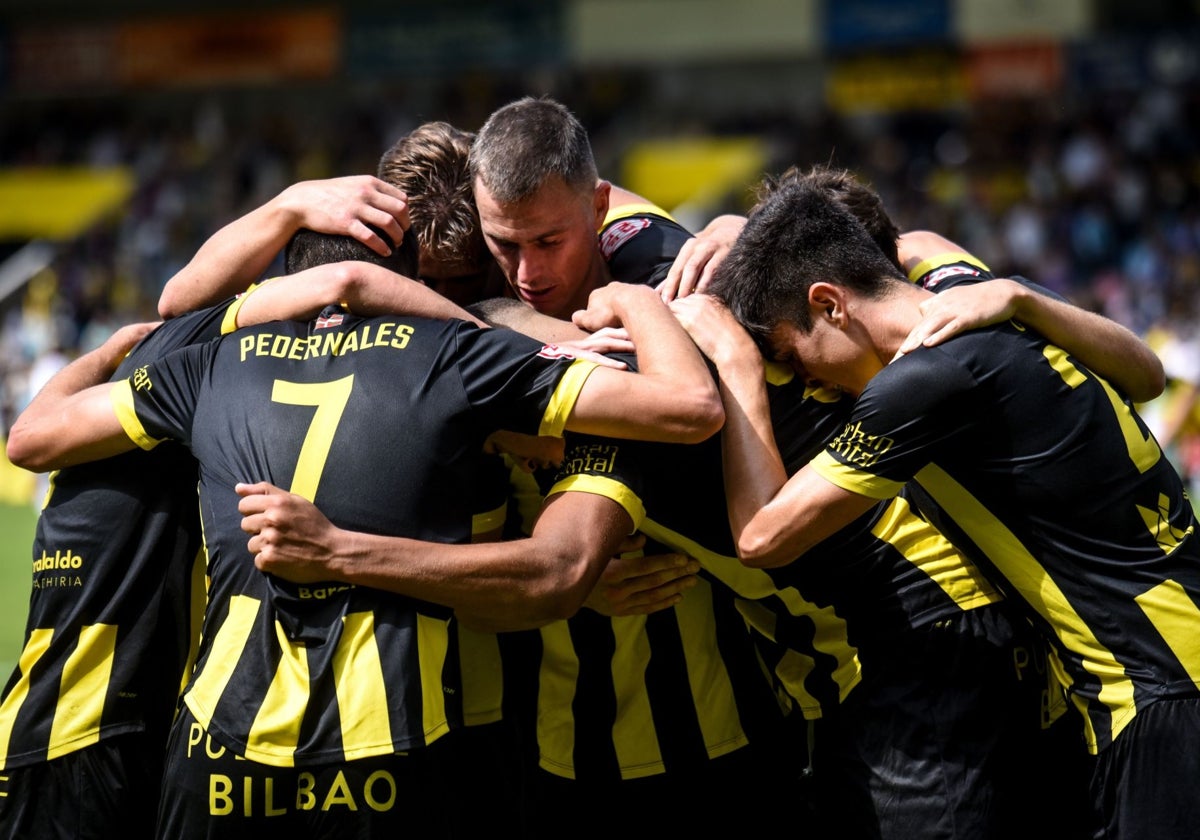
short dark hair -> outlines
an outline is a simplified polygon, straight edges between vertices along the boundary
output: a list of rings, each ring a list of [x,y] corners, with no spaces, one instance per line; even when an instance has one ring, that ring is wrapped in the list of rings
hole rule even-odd
[[[572,190],[591,192],[598,180],[597,170],[587,132],[572,112],[564,105],[550,98],[524,97],[500,108],[491,115],[477,134],[470,153],[470,169],[473,179],[479,179],[496,200],[505,203],[518,202],[535,193],[548,178],[558,176]]]
[[[897,247],[900,231],[885,209],[882,199],[872,187],[849,170],[821,164],[816,164],[805,170],[793,165],[778,176],[766,176],[756,190],[756,198],[759,203],[783,185],[790,183],[802,183],[826,191],[835,202],[848,211],[864,226],[881,250],[897,267],[901,267]]]
[[[423,253],[444,263],[476,268],[487,264],[491,258],[484,242],[477,209],[474,202],[468,159],[474,135],[443,121],[425,122],[403,136],[384,153],[378,165],[377,177],[406,192],[413,231]]]
[[[388,257],[383,257],[355,238],[346,235],[322,233],[307,229],[300,229],[290,239],[285,250],[285,272],[291,274],[314,267],[340,261],[353,260],[374,263],[409,278],[415,278],[418,272],[419,252],[415,237],[406,234],[399,245],[395,246]],[[390,242],[390,236],[381,229],[371,225],[367,226],[386,242]]]
[[[891,281],[904,282],[903,274],[880,250],[865,228],[824,189],[800,180],[780,184],[749,215],[745,226],[729,254],[715,272],[709,291],[724,301],[738,320],[764,349],[769,335],[781,321],[788,321],[807,334],[813,327],[808,301],[809,289],[814,282],[827,281],[875,298],[887,292]]]

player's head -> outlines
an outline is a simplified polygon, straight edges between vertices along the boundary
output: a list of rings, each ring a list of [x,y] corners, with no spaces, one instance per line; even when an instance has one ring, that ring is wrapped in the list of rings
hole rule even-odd
[[[302,228],[292,236],[285,249],[285,272],[291,274],[328,263],[352,260],[374,263],[401,275],[412,278],[418,275],[419,252],[415,238],[406,235],[387,257],[383,257],[358,240],[346,235],[324,233]],[[387,235],[380,229],[369,225],[373,231],[387,242]]]
[[[893,290],[892,283],[903,282],[903,275],[884,255],[865,228],[824,189],[800,180],[781,184],[753,209],[739,238],[714,275],[709,291],[723,300],[768,356],[800,362],[810,375],[833,384],[840,380],[817,368],[831,357],[831,346],[821,339],[835,338],[824,322],[830,313],[827,294],[833,286],[865,298],[881,298]],[[807,348],[780,345],[780,331],[808,342]],[[815,326],[824,328],[814,336]]]
[[[474,135],[441,121],[426,122],[402,137],[382,155],[378,168],[378,177],[404,191],[407,195],[413,233],[420,248],[421,280],[444,296],[461,305],[498,294],[500,288],[495,263],[485,246],[472,193],[468,158]]]
[[[866,229],[881,250],[896,266],[901,267],[896,246],[901,232],[887,213],[882,200],[876,191],[856,177],[850,170],[818,164],[805,169],[793,166],[777,176],[768,176],[759,184],[756,197],[759,204],[784,184],[804,184],[826,192],[832,200],[852,214]]]
[[[471,148],[470,163],[474,194],[487,247],[495,257],[515,295],[538,310],[561,318],[586,305],[588,293],[597,285],[598,267],[602,265],[595,236],[607,213],[610,184],[599,180],[588,136],[580,121],[563,105],[551,99],[526,97],[504,106],[491,115],[480,130]]]

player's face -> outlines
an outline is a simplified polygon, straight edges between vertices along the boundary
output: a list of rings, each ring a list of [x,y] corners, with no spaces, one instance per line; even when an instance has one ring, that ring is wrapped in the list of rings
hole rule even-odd
[[[789,321],[780,321],[770,333],[769,342],[775,360],[790,365],[798,376],[811,384],[838,389],[854,394],[861,393],[871,375],[866,373],[865,359],[859,348],[843,330],[838,329],[825,318],[815,317],[813,329],[806,334]]]
[[[570,188],[559,178],[550,178],[533,194],[522,201],[511,203],[498,203],[478,180],[475,184],[475,196],[485,240],[515,295],[538,311],[559,318],[569,318],[573,312],[586,307],[589,293],[602,282],[603,266],[597,243],[597,231],[607,209],[607,184],[602,182],[593,193],[583,194]]]
[[[526,472],[530,473],[543,468],[556,467],[562,463],[564,457],[565,445],[563,438],[530,435],[504,430],[498,430],[490,435],[485,444],[485,452],[492,454],[507,454],[519,468]]]

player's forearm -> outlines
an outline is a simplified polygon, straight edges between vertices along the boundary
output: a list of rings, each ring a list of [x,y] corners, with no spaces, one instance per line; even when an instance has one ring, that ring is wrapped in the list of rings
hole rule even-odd
[[[487,324],[434,290],[415,280],[399,275],[379,266],[365,262],[347,263],[351,270],[342,278],[343,286],[338,300],[346,302],[353,313],[365,316],[389,315],[413,315],[436,319],[462,319],[483,327]]]
[[[59,381],[59,387],[44,389],[17,419],[10,432],[7,444],[7,456],[12,464],[34,472],[45,472],[105,458],[135,448],[119,423],[110,401],[111,383],[104,382],[73,392],[63,384],[70,381],[77,386],[80,381],[68,377]]]
[[[318,266],[295,274],[272,279],[259,285],[244,299],[238,312],[238,327],[244,327],[273,320],[310,319],[330,304],[344,303],[353,314],[366,317],[385,315],[413,315],[437,319],[458,318],[486,327],[482,321],[423,284],[371,263],[359,261],[344,261]]]
[[[755,517],[774,497],[787,480],[787,475],[774,439],[765,384],[760,363],[757,369],[744,361],[732,360],[718,366],[726,419],[722,434],[723,469],[730,526],[735,539],[740,544],[743,532]]]
[[[242,291],[258,279],[296,231],[299,217],[288,204],[284,192],[271,201],[221,228],[204,243],[189,263],[168,281],[160,297],[158,308],[161,317],[168,318],[208,306]]]
[[[660,418],[663,426],[677,426],[679,440],[696,441],[705,439],[718,431],[723,423],[724,415],[719,392],[702,354],[667,306],[652,287],[630,286],[627,291],[614,301],[614,309],[637,350],[639,374],[661,391],[662,408],[668,415]]]
[[[1116,388],[1136,402],[1144,402],[1160,395],[1165,387],[1165,375],[1161,361],[1151,348],[1129,329],[1101,315],[1039,293],[1020,284],[1013,283],[1020,291],[1016,298],[1016,319],[1040,333],[1051,342],[1075,356],[1087,367],[1112,383]]]
[[[339,530],[334,548],[324,565],[325,578],[375,588],[444,605],[473,617],[472,626],[493,631],[528,629],[571,616],[583,603],[600,569],[588,574],[574,551],[570,557],[535,538],[464,545],[439,543]],[[307,576],[322,576],[313,567]],[[285,569],[276,571],[287,577]]]
[[[6,451],[11,462],[26,469],[41,472],[113,454],[103,447],[98,450],[86,440],[87,436],[102,427],[120,432],[119,424],[113,424],[112,411],[107,398],[89,400],[84,396],[88,390],[106,383],[133,347],[158,326],[158,322],[144,322],[127,325],[117,330],[100,346],[63,367],[44,385],[18,417],[9,433]]]

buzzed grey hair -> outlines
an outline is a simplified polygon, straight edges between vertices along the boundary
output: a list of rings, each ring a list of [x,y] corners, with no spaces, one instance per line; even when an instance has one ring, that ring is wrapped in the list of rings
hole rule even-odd
[[[583,126],[568,108],[551,98],[524,97],[500,108],[491,115],[479,131],[471,148],[469,161],[472,178],[480,181],[497,201],[508,203],[518,202],[533,194],[550,176],[558,176],[573,190],[591,192],[597,183],[598,175],[589,139]]]

